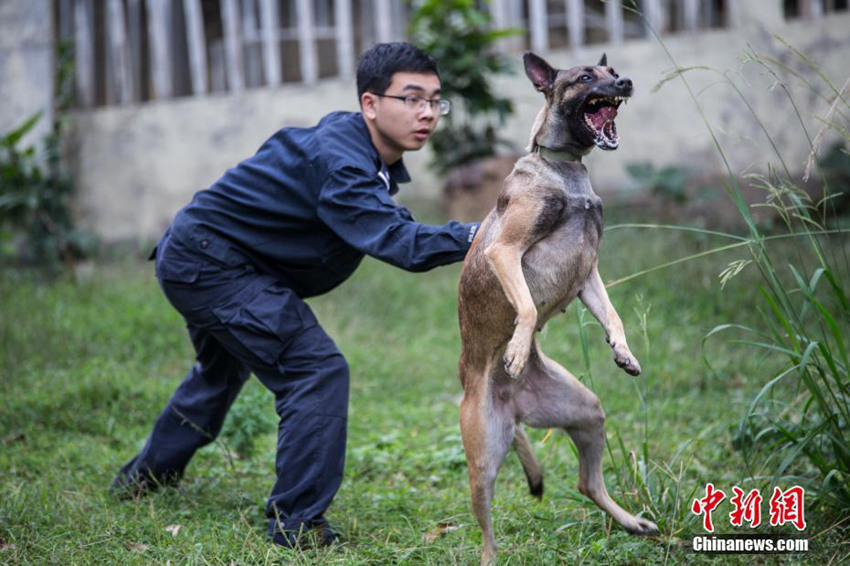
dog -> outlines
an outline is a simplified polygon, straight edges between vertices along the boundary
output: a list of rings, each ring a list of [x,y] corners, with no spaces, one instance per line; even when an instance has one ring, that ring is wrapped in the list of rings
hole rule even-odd
[[[632,80],[617,75],[604,54],[597,65],[558,70],[530,51],[523,58],[526,75],[546,100],[533,126],[527,155],[519,160],[505,182],[496,204],[482,224],[465,259],[459,284],[459,319],[462,345],[459,372],[464,391],[460,414],[462,438],[468,466],[473,511],[484,535],[481,565],[493,563],[497,548],[491,522],[491,505],[497,473],[511,444],[518,453],[533,496],[543,497],[543,475],[522,425],[565,429],[577,447],[580,459],[578,489],[630,533],[644,535],[658,532],[654,522],[630,514],[611,499],[604,484],[601,462],[605,445],[604,413],[598,398],[563,367],[544,355],[533,335],[577,296],[601,324],[618,366],[633,376],[641,374],[639,362],[629,349],[620,318],[609,299],[596,265],[603,224],[601,199],[592,190],[582,158],[594,148],[613,151],[620,143],[614,122],[619,106],[633,94]]]

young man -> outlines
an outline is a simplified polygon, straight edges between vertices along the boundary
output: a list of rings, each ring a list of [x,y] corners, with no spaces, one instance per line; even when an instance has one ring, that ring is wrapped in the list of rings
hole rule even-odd
[[[112,490],[133,496],[179,480],[194,452],[216,438],[229,408],[251,372],[275,395],[275,405],[280,418],[276,464],[277,478],[267,504],[268,528],[274,542],[288,547],[297,544],[299,534],[317,528],[324,543],[335,539],[323,515],[339,488],[343,475],[350,373],[345,359],[302,299],[328,292],[348,278],[366,254],[410,271],[422,271],[464,259],[478,225],[450,222],[440,227],[420,224],[390,197],[410,178],[401,159],[404,152],[421,149],[450,104],[440,98],[440,79],[434,59],[408,43],[377,44],[362,56],[356,78],[362,113],[334,112],[309,129],[285,128],[274,134],[255,155],[236,166],[179,212],[155,250],[156,272],[166,297],[185,319],[199,362],[191,370],[160,415],[142,451],[119,471]]]

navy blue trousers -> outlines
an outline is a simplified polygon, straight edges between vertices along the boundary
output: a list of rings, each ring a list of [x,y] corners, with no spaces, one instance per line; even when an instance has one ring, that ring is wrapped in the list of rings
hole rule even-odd
[[[277,477],[267,504],[269,534],[276,538],[326,524],[323,515],[339,488],[343,476],[350,374],[346,361],[331,338],[323,330],[308,306],[279,279],[258,272],[242,255],[221,240],[201,230],[174,230],[167,232],[157,248],[157,275],[167,299],[184,317],[198,360],[162,411],[142,451],[120,470],[124,478],[150,480],[165,484],[177,482],[196,450],[214,440],[221,430],[227,412],[251,372],[274,394],[279,421],[276,466]]]

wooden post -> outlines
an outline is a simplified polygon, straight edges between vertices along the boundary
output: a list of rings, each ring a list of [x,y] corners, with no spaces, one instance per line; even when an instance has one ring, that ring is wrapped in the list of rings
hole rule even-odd
[[[376,27],[376,41],[379,43],[389,42],[393,41],[392,18],[392,8],[390,0],[374,0],[375,17]]]
[[[816,20],[822,18],[824,10],[823,0],[802,0],[800,4],[801,17],[806,20]]]
[[[116,101],[120,104],[125,104],[131,102],[133,89],[132,82],[131,63],[124,12],[124,6],[122,0],[108,0],[107,7],[107,27],[113,80],[111,85],[107,85],[108,89],[113,90]]]
[[[58,25],[59,37],[61,41],[72,40],[73,36],[74,21],[73,6],[73,0],[59,0],[58,6],[59,8],[59,16]]]
[[[142,0],[127,0],[128,31],[133,81],[133,96],[134,100],[141,100],[143,96],[142,42],[143,17],[142,10]]]
[[[237,0],[221,0],[221,14],[224,31],[224,38],[225,60],[228,86],[230,91],[237,92],[244,90],[245,85],[243,71],[243,52],[239,34],[239,14]]]
[[[605,12],[606,26],[608,34],[608,41],[615,44],[622,43],[624,38],[624,28],[621,0],[608,0],[605,4]]]
[[[260,42],[260,36],[257,15],[257,11],[256,0],[241,0],[242,8],[242,39],[244,54],[244,60],[246,80],[246,86],[251,87],[259,86],[263,83],[262,70],[262,46]]]
[[[683,15],[682,17],[683,21],[683,26],[685,30],[692,31],[696,30],[698,26],[698,16],[699,0],[680,0],[680,10]]]
[[[491,0],[490,5],[491,24],[493,29],[498,30],[508,27],[508,22],[509,20],[507,10],[506,0]],[[505,52],[510,50],[509,40],[506,37],[497,41],[496,48],[499,52]]]
[[[318,81],[318,63],[316,49],[315,30],[312,6],[312,0],[297,0],[297,12],[301,78],[304,83],[310,84]]]
[[[280,44],[278,38],[278,31],[280,26],[277,0],[260,0],[260,16],[263,51],[263,66],[266,84],[272,86],[281,84],[281,67]]]
[[[645,0],[642,4],[643,15],[644,15],[646,21],[646,25],[654,29],[657,34],[661,35],[664,31],[664,15],[661,0]],[[651,35],[651,31],[647,30],[647,35]]]
[[[91,107],[94,103],[94,54],[93,43],[94,33],[92,23],[92,7],[89,0],[76,0],[74,10],[75,32],[74,30],[75,53],[76,85],[78,104],[84,107]]]
[[[147,4],[148,26],[148,41],[150,56],[151,75],[153,88],[153,98],[167,98],[171,96],[173,91],[171,74],[170,23],[170,13],[167,0],[146,0]]]
[[[351,79],[354,75],[354,47],[353,30],[352,9],[351,0],[336,0],[334,6],[335,12],[337,63],[339,76],[345,79]]]
[[[584,27],[585,11],[584,0],[566,0],[567,25],[569,30],[569,41],[570,47],[574,50],[579,49],[585,42],[585,25]]]
[[[207,58],[203,17],[201,9],[200,0],[183,0],[189,61],[190,75],[193,94],[197,96],[206,93],[208,80]]]
[[[210,92],[227,92],[227,83],[223,40],[218,39],[210,41],[209,50],[209,66]]]
[[[529,0],[529,26],[531,37],[531,49],[539,53],[548,51],[549,45],[548,29],[546,0]]]

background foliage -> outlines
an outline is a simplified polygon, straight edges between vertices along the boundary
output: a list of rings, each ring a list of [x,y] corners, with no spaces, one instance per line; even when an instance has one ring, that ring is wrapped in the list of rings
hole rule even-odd
[[[494,50],[497,40],[517,34],[518,30],[492,30],[489,14],[476,9],[473,0],[419,0],[414,2],[410,26],[410,40],[431,55],[437,62],[441,73],[443,96],[453,101],[453,113],[441,119],[442,124],[430,139],[435,157],[433,165],[441,174],[445,174],[454,167],[496,154],[499,146],[512,147],[511,141],[499,137],[498,130],[513,111],[512,100],[495,95],[491,81],[494,75],[511,72],[510,59]]]

